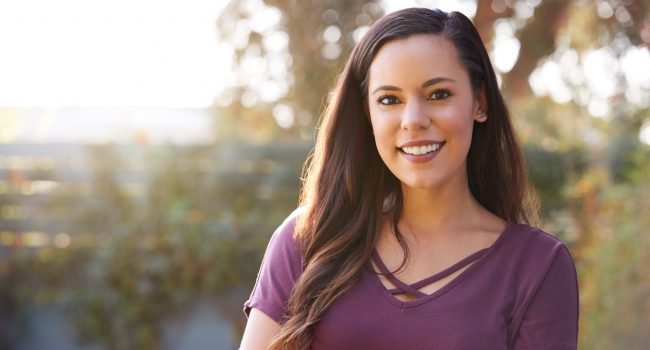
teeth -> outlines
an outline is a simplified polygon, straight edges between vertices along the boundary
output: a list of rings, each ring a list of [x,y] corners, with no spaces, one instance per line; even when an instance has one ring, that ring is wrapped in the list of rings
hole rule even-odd
[[[403,147],[402,150],[406,153],[414,155],[420,155],[436,151],[441,147],[441,144],[432,144],[430,145],[423,146],[407,147]]]

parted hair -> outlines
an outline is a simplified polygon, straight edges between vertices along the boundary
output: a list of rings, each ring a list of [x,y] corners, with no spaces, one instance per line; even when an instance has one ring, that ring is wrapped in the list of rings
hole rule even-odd
[[[506,221],[529,223],[529,218],[535,214],[534,198],[527,183],[521,150],[484,44],[472,22],[464,14],[421,8],[410,8],[388,14],[373,25],[353,50],[339,78],[326,110],[321,119],[314,151],[304,168],[304,179],[299,203],[304,209],[297,220],[294,237],[304,258],[303,270],[290,295],[284,320],[269,349],[309,349],[313,339],[313,329],[329,306],[356,281],[370,258],[377,241],[382,214],[391,217],[392,230],[405,253],[402,267],[408,258],[408,249],[397,226],[402,210],[402,195],[399,181],[384,164],[376,148],[367,109],[367,95],[369,68],[380,48],[389,41],[401,39],[417,34],[439,35],[454,44],[461,62],[467,71],[475,94],[482,90],[485,98],[488,121],[474,124],[472,141],[467,157],[468,184],[472,194],[482,206]]]

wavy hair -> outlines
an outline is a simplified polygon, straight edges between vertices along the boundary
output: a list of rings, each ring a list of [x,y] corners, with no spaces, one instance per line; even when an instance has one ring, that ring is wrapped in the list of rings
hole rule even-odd
[[[314,152],[304,167],[305,178],[301,192],[300,204],[305,209],[298,219],[294,236],[304,257],[303,272],[296,283],[289,298],[286,319],[269,349],[308,349],[313,341],[313,329],[332,302],[356,282],[371,255],[377,241],[382,214],[389,214],[393,231],[405,254],[401,268],[408,258],[408,249],[397,226],[402,210],[402,194],[399,180],[390,172],[381,159],[375,145],[370,120],[366,112],[369,68],[376,54],[385,43],[417,34],[429,34],[440,35],[454,44],[462,63],[469,73],[473,92],[485,91],[487,122],[474,124],[473,136],[467,159],[468,184],[471,192],[480,204],[503,219],[512,222],[528,222],[529,215],[535,212],[526,178],[522,154],[505,104],[499,89],[489,57],[477,31],[469,19],[459,12],[446,12],[421,8],[409,8],[389,14],[376,22],[352,51],[321,120]]]

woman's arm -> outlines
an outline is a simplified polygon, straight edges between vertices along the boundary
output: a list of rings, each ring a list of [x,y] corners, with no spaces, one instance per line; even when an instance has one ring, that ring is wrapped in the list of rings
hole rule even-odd
[[[264,313],[256,308],[252,308],[250,312],[242,340],[240,350],[266,350],[270,344],[273,337],[280,328],[280,325],[275,321]]]

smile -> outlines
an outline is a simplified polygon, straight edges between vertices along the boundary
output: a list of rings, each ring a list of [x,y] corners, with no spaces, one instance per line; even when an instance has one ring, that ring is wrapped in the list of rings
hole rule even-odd
[[[440,152],[446,142],[442,141],[423,140],[421,141],[408,142],[397,148],[402,156],[407,160],[414,163],[425,163],[434,159]]]
[[[421,155],[437,151],[441,148],[443,144],[441,143],[435,143],[437,144],[432,144],[419,146],[403,147],[401,148],[402,152],[413,155]]]

